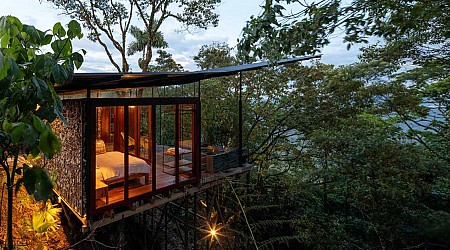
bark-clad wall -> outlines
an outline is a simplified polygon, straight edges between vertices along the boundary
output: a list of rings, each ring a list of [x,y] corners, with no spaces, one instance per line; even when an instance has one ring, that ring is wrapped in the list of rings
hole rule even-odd
[[[62,148],[60,153],[55,156],[48,164],[46,168],[51,174],[55,173],[57,177],[56,182],[56,190],[63,199],[82,217],[86,212],[86,192],[83,187],[85,182],[83,173],[85,168],[86,161],[83,160],[85,153],[83,146],[84,144],[84,136],[86,124],[85,111],[85,100],[63,100],[63,114],[69,125],[65,125],[59,118],[52,123],[52,129],[61,141]]]

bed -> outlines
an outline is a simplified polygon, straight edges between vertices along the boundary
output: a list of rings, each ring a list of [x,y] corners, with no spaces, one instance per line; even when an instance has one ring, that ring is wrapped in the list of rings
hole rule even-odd
[[[101,180],[109,185],[112,184],[122,182],[124,181],[124,174],[125,170],[124,165],[124,153],[117,151],[111,151],[103,153],[96,155],[97,176],[97,180]],[[145,178],[145,184],[148,184],[151,170],[150,166],[142,159],[129,155],[129,175],[128,179],[135,179],[143,177]]]

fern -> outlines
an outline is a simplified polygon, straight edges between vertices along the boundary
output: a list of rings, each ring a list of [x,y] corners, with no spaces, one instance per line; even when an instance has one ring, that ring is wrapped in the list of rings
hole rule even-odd
[[[252,228],[253,229],[269,227],[277,227],[283,225],[287,225],[294,226],[305,223],[304,222],[304,220],[300,219],[293,219],[289,220],[261,220],[251,224]]]
[[[262,196],[258,194],[254,194],[250,193],[248,194],[239,195],[240,200],[241,199],[254,198],[259,198]]]
[[[248,207],[247,207],[243,210],[246,212],[252,211],[255,210],[269,210],[271,208],[279,208],[283,205],[256,205]]]

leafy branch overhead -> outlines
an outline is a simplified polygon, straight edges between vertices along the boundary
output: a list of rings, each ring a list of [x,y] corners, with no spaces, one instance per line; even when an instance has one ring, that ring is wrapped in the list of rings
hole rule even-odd
[[[53,184],[44,169],[37,165],[32,166],[29,162],[19,165],[19,157],[23,156],[26,159],[32,159],[42,153],[46,158],[51,158],[61,150],[61,143],[52,130],[49,124],[57,118],[65,121],[62,112],[62,103],[54,89],[54,85],[62,85],[70,79],[76,69],[81,67],[85,51],[73,52],[72,40],[82,38],[81,27],[77,21],[71,21],[66,28],[60,23],[56,23],[52,30],[42,31],[37,29],[33,26],[23,24],[14,16],[2,16],[0,20],[0,109],[0,164],[6,174],[6,183],[8,190],[8,248],[12,250],[12,238],[11,233],[13,192],[14,186],[16,190],[24,183],[28,194],[34,194],[35,199],[46,201],[51,193]],[[49,47],[49,52],[42,51],[43,46]],[[15,183],[16,174],[20,176]]]
[[[349,49],[354,43],[367,43],[369,38],[373,36],[384,39],[387,44],[393,45],[401,40],[407,40],[409,43],[401,43],[399,50],[403,56],[407,55],[412,58],[423,59],[423,52],[433,52],[436,56],[441,48],[448,53],[448,49],[450,30],[448,23],[448,11],[441,11],[450,8],[448,1],[401,1],[385,0],[379,1],[361,0],[345,1],[337,0],[315,1],[266,0],[266,5],[262,7],[264,11],[258,16],[252,17],[243,30],[244,34],[238,46],[244,56],[253,56],[264,58],[276,56],[277,58],[289,55],[302,55],[317,52],[329,43],[329,39],[340,32],[344,34],[343,39]]]

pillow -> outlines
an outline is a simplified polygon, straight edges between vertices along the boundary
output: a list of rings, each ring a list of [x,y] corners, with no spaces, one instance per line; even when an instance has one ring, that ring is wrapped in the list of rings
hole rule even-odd
[[[100,139],[96,139],[96,154],[101,154],[106,153],[106,147],[104,141]]]

